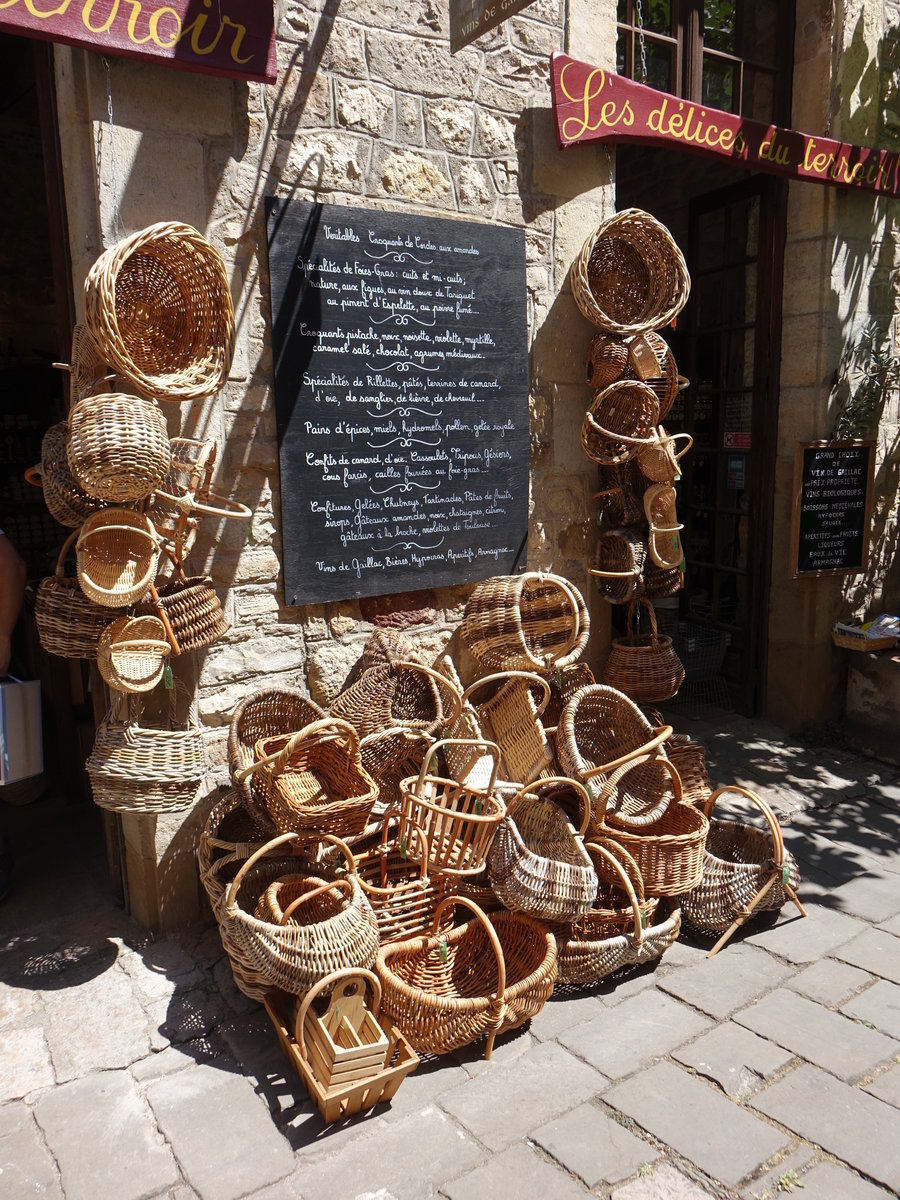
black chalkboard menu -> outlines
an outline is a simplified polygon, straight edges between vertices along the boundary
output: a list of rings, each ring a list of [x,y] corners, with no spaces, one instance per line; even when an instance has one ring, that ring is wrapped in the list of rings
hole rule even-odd
[[[460,583],[524,569],[529,451],[524,235],[522,230],[445,219],[266,198],[286,604],[301,604]]]
[[[855,573],[864,570],[868,556],[874,470],[874,443],[857,442],[819,442],[798,445],[795,459],[793,519],[792,524],[792,559],[794,576],[831,573]]]

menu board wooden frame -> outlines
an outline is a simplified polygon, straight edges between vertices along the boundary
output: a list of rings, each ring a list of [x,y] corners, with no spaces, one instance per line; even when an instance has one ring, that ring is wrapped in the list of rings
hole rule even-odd
[[[792,578],[862,573],[868,562],[874,489],[875,445],[874,441],[856,440],[835,441],[824,440],[798,444],[795,455],[792,502],[791,547]],[[853,550],[852,559],[835,566],[818,568],[802,564],[810,562],[809,544],[814,534],[826,541],[828,531],[827,516],[842,511],[833,503],[841,497],[833,494],[837,487],[826,485],[840,476],[839,465],[848,460],[847,451],[865,451],[866,463],[861,475],[854,476],[859,482],[853,489],[847,488],[847,494],[856,496],[857,502],[862,495],[862,524],[859,530],[838,529],[833,535],[833,540],[842,540]],[[818,450],[830,453],[818,457],[821,480],[826,486],[826,491],[812,495],[810,476],[815,464]]]

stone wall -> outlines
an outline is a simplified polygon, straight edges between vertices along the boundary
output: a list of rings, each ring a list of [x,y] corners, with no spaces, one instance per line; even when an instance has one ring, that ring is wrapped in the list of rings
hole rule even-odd
[[[579,430],[586,401],[582,363],[591,329],[578,312],[566,283],[569,265],[596,223],[612,212],[611,159],[594,147],[559,153],[551,130],[549,52],[572,44],[573,53],[609,66],[613,60],[615,4],[540,0],[455,56],[449,55],[447,0],[288,0],[278,6],[278,82],[270,87],[195,75],[121,59],[109,60],[58,46],[56,60],[75,290],[104,246],[157,220],[179,219],[198,226],[225,256],[238,316],[238,344],[230,379],[222,395],[195,408],[169,411],[171,433],[216,437],[220,450],[215,489],[248,504],[255,511],[250,532],[237,522],[206,522],[188,565],[191,572],[209,571],[219,587],[232,629],[221,642],[175,667],[197,688],[214,779],[223,779],[226,727],[237,701],[253,690],[280,683],[305,688],[323,705],[332,698],[372,628],[355,601],[302,608],[285,608],[281,578],[280,509],[263,205],[267,194],[494,222],[525,228],[532,458],[528,566],[559,571],[588,594],[586,564],[593,550],[595,467],[581,452]],[[459,620],[467,591],[461,588],[412,597],[405,606],[422,610],[415,640],[436,654]],[[607,613],[598,604],[590,653],[596,662],[605,647]],[[172,818],[157,830],[155,852],[162,858],[174,834]]]

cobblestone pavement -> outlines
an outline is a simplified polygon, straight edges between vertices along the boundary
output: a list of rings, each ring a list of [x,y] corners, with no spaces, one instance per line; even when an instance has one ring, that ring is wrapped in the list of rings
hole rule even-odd
[[[2,813],[14,832],[30,821],[30,852],[19,842],[18,887],[0,909],[0,1197],[81,1200],[320,1200],[414,1198],[560,1200],[591,1195],[626,1200],[773,1199],[802,1186],[803,1200],[874,1200],[900,1191],[900,772],[829,748],[803,748],[762,723],[734,719],[711,727],[691,721],[685,728],[707,740],[714,781],[742,781],[763,791],[784,820],[786,841],[800,861],[808,920],[790,906],[707,961],[703,944],[682,940],[654,967],[554,998],[529,1027],[499,1040],[489,1064],[475,1048],[420,1066],[389,1105],[343,1125],[325,1127],[290,1069],[262,1010],[236,992],[214,926],[154,940],[107,899],[101,839],[80,808],[50,801]]]

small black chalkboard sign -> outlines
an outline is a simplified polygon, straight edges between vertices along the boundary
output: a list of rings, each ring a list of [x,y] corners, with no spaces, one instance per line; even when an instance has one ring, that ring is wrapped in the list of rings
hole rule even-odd
[[[794,576],[862,572],[868,559],[874,472],[874,443],[849,440],[845,442],[818,442],[799,445],[796,451],[794,481],[794,502],[792,526],[792,559]]]
[[[286,604],[294,605],[451,585],[524,569],[529,459],[528,384],[524,235],[521,230],[468,222],[269,198],[266,202]]]

